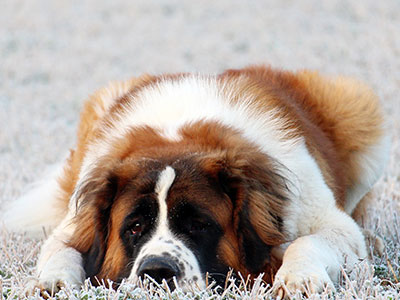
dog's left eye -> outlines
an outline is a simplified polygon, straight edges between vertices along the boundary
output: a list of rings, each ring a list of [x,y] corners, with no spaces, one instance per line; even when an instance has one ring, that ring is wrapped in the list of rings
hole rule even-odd
[[[136,221],[130,229],[130,232],[134,235],[135,235],[142,232],[143,231],[143,227],[144,227],[142,223],[140,221]]]
[[[203,222],[199,220],[192,220],[190,223],[190,228],[189,230],[191,234],[206,232],[208,228],[210,225],[209,223]]]

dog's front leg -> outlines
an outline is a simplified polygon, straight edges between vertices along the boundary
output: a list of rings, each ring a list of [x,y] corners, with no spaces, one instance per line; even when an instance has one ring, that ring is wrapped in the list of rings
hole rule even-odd
[[[328,214],[324,214],[322,218],[311,223],[316,227],[312,228],[310,234],[299,237],[290,244],[284,253],[283,257],[282,264],[275,277],[274,284],[274,292],[279,295],[290,293],[295,293],[296,291],[316,293],[321,292],[326,289],[334,289],[334,283],[338,281],[341,266],[346,265],[349,269],[358,261],[367,257],[365,242],[360,229],[356,223],[346,214],[335,207]]]
[[[85,273],[82,262],[82,254],[73,248],[66,246],[75,229],[74,218],[73,220],[74,212],[70,209],[68,213],[61,223],[56,228],[45,242],[42,247],[36,270],[38,279],[35,286],[43,290],[50,292],[56,292],[67,283],[73,285],[79,285],[83,283],[85,277]]]

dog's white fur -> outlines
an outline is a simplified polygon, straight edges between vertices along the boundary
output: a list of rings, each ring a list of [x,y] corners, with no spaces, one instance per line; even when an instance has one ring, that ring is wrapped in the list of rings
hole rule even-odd
[[[19,198],[11,202],[0,217],[0,220],[4,221],[6,227],[18,232],[26,232],[29,236],[37,238],[43,238],[57,226],[66,214],[64,207],[62,207],[60,199],[61,193],[57,178],[62,175],[63,169],[63,164],[58,164],[53,166],[46,171],[46,176],[41,180],[29,186],[26,192]]]
[[[359,202],[373,186],[383,172],[384,168],[387,164],[389,159],[389,154],[391,142],[391,138],[389,134],[384,134],[376,144],[368,148],[365,152],[359,155],[357,164],[360,166],[360,171],[361,175],[358,183],[354,185],[352,189],[348,191],[347,201],[346,202],[345,210],[349,215],[353,212]],[[383,127],[384,132],[389,132],[387,123]]]

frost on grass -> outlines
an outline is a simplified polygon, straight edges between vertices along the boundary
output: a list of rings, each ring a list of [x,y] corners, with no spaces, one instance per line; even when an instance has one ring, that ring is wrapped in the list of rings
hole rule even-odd
[[[230,276],[226,281],[224,287],[218,287],[211,283],[207,289],[201,290],[194,286],[191,287],[191,291],[185,293],[179,288],[171,291],[166,283],[159,284],[148,277],[137,286],[125,281],[116,288],[111,288],[112,282],[104,282],[99,286],[94,286],[86,280],[80,290],[67,286],[50,298],[59,300],[74,299],[84,300],[111,299],[117,300],[128,299],[183,299],[187,300],[216,299],[272,299],[270,287],[262,281],[260,277],[253,281],[251,285],[248,279],[234,279]],[[399,260],[397,263],[391,262],[392,267],[384,261],[388,258],[398,260],[400,245],[393,242],[387,246],[386,257],[374,257],[374,264],[364,261],[359,263],[351,273],[343,269],[341,279],[336,291],[332,294],[324,293],[316,295],[308,294],[303,295],[299,293],[292,295],[291,299],[301,299],[305,298],[320,299],[400,299],[400,283],[390,276],[397,277],[396,273],[391,272],[399,272]],[[31,296],[26,296],[26,284],[33,272],[33,267],[40,243],[26,239],[24,236],[10,234],[3,232],[0,249],[2,263],[0,269],[0,281],[1,299],[43,299],[37,289]],[[374,269],[384,270],[374,274]]]
[[[217,287],[210,285],[207,289],[201,290],[192,285],[190,292],[184,292],[179,288],[171,291],[166,283],[162,284],[158,284],[150,278],[146,278],[139,286],[134,285],[124,281],[117,289],[112,289],[110,282],[104,283],[98,287],[94,287],[87,280],[80,291],[74,291],[67,288],[61,291],[56,295],[56,299],[69,299],[73,298],[78,299],[116,299],[120,300],[125,299],[188,299],[247,299],[264,298],[268,294],[267,287],[259,277],[256,281],[256,283],[250,290],[244,287],[244,281],[240,284],[236,284],[232,278],[227,280],[225,288]]]

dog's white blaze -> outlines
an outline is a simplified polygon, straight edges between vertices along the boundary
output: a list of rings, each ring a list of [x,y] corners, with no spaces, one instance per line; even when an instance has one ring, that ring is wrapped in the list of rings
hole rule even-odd
[[[181,278],[177,278],[179,286],[185,290],[186,290],[191,282],[195,282],[196,285],[202,288],[206,287],[197,259],[193,253],[181,240],[177,239],[171,231],[168,225],[168,210],[166,201],[169,189],[170,189],[175,179],[175,172],[173,168],[168,165],[160,174],[155,189],[157,196],[159,207],[159,214],[155,232],[150,240],[145,244],[143,246],[136,259],[130,274],[129,278],[135,282],[139,279],[137,274],[140,264],[145,257],[153,255],[158,256],[162,256],[166,253],[174,259],[179,262],[179,268],[183,266]]]
[[[167,216],[168,210],[166,202],[167,195],[170,188],[175,178],[175,173],[174,169],[169,166],[167,166],[165,170],[160,174],[159,179],[155,187],[155,191],[158,197],[159,209],[158,225],[157,229],[157,233],[161,234],[162,233],[167,232],[168,224]]]

